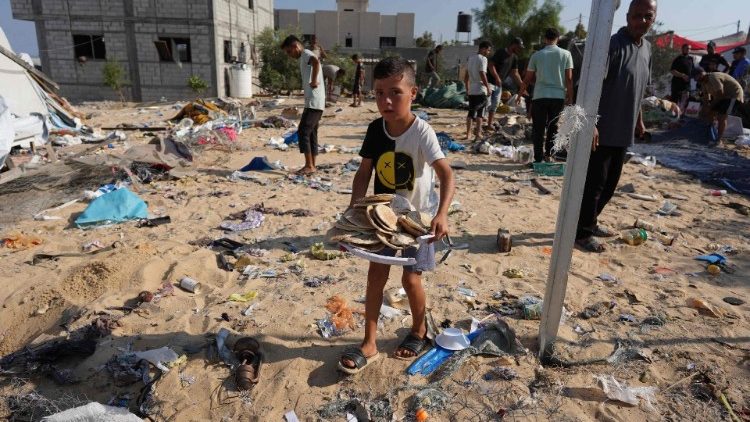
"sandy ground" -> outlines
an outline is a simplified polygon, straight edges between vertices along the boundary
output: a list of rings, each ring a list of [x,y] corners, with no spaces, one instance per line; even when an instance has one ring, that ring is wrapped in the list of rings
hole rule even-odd
[[[152,183],[139,192],[153,215],[169,215],[173,223],[153,228],[138,228],[132,223],[83,231],[70,223],[87,205],[81,202],[54,214],[65,218],[57,221],[24,220],[4,225],[2,235],[17,230],[43,238],[43,245],[20,251],[0,249],[0,356],[18,350],[44,333],[58,335],[64,310],[77,306],[86,310],[72,328],[88,325],[99,313],[122,314],[105,308],[131,303],[141,290],[155,291],[163,284],[188,275],[204,284],[198,295],[175,288],[175,294],[123,316],[111,335],[100,339],[92,357],[65,359],[58,367],[71,370],[78,383],[58,387],[49,377],[25,372],[1,378],[0,393],[5,397],[34,389],[51,399],[73,396],[107,403],[117,396],[133,410],[141,383],[119,388],[102,365],[116,353],[168,346],[187,357],[187,362],[169,371],[154,385],[160,407],[153,420],[200,421],[280,420],[291,409],[303,420],[321,420],[318,410],[337,400],[357,396],[369,403],[387,397],[397,420],[413,420],[410,405],[415,395],[429,380],[404,374],[407,363],[391,356],[410,325],[409,316],[383,321],[377,347],[389,357],[378,361],[356,376],[346,377],[336,372],[337,357],[345,347],[359,343],[364,332],[361,328],[332,339],[321,338],[314,321],[325,316],[325,300],[336,293],[360,310],[368,263],[352,256],[325,262],[313,259],[305,250],[320,240],[350,198],[336,191],[349,188],[354,172],[343,172],[343,165],[356,155],[335,153],[321,154],[318,161],[332,166],[319,175],[334,184],[330,193],[293,183],[282,174],[260,174],[269,183],[231,182],[225,176],[259,155],[297,169],[303,158],[294,150],[282,152],[264,145],[270,137],[282,134],[284,129],[250,129],[241,133],[237,152],[206,151],[197,161],[198,176]],[[735,195],[715,197],[706,194],[711,187],[667,168],[627,164],[620,184],[632,183],[638,193],[657,194],[659,202],[643,202],[624,195],[616,195],[602,216],[603,223],[620,230],[640,217],[657,223],[678,237],[670,248],[654,240],[635,247],[612,240],[606,253],[595,255],[574,251],[558,347],[560,358],[576,361],[609,356],[619,341],[641,349],[646,357],[613,364],[600,363],[561,368],[541,368],[536,356],[539,321],[505,317],[529,352],[514,360],[473,357],[449,378],[436,386],[450,398],[445,411],[431,410],[431,420],[495,420],[505,413],[505,420],[637,421],[648,420],[731,420],[717,398],[722,391],[736,412],[750,408],[750,324],[747,320],[750,305],[732,306],[721,300],[728,295],[748,299],[750,236],[748,218],[725,206],[729,201],[750,205],[748,199]],[[469,167],[456,173],[460,209],[449,216],[455,243],[469,242],[469,251],[458,251],[423,280],[432,314],[438,323],[447,319],[466,329],[471,316],[481,319],[500,303],[492,295],[504,291],[506,296],[543,295],[563,178],[540,178],[552,195],[541,195],[528,181],[533,175],[519,164],[494,156],[457,153],[448,158],[466,161]],[[230,214],[259,203],[285,210],[302,207],[314,212],[313,217],[267,216],[261,227],[234,236],[268,251],[268,255],[251,260],[263,270],[276,269],[280,277],[238,281],[239,274],[218,269],[214,251],[187,243],[203,237],[221,238],[219,224]],[[207,358],[205,347],[222,326],[233,331],[232,339],[253,335],[261,341],[267,359],[259,384],[249,393],[238,393],[228,367]],[[378,116],[372,100],[356,110],[340,102],[341,111],[323,119],[320,131],[321,143],[358,147],[369,122]],[[175,112],[168,104],[147,110],[110,104],[89,104],[82,109],[101,113],[89,122],[97,127],[119,123],[159,122]],[[609,374],[630,386],[658,386],[654,407],[625,405],[594,394],[597,375]],[[728,257],[737,272],[711,276],[694,256],[711,251],[712,244],[731,245],[737,253]],[[122,243],[116,250],[89,257],[73,257],[29,265],[33,253],[77,252],[91,240]],[[433,110],[432,126],[459,138],[463,129],[464,111]],[[664,193],[684,195],[688,200],[677,200],[680,216],[662,217],[655,214]],[[225,301],[230,294],[258,291],[257,306],[250,316],[240,314],[248,305]],[[587,321],[577,316],[585,307],[600,301],[614,301],[614,310]],[[485,380],[482,375],[499,365],[508,365],[519,374],[513,381]],[[495,245],[497,229],[506,228],[514,235],[512,252],[499,254]],[[686,305],[689,298],[701,298],[719,310],[720,317],[707,316]],[[317,288],[303,287],[303,277],[332,276],[336,283]],[[665,317],[664,327],[643,327],[638,322],[657,314]],[[456,290],[461,285],[477,292],[475,303],[468,303]],[[282,262],[291,245],[302,251],[293,262]],[[617,277],[619,283],[604,283],[596,277],[606,272]],[[509,269],[523,270],[524,278],[512,279],[502,274]],[[130,132],[128,144],[147,142],[148,138]],[[389,286],[399,286],[400,270],[393,269]],[[263,108],[258,116],[278,115],[280,109]],[[620,314],[632,314],[637,322],[618,322]],[[520,187],[517,196],[504,195],[503,188]],[[288,270],[295,263],[303,268],[302,275]],[[297,98],[287,100],[281,107],[302,103]],[[668,388],[693,373],[696,378]],[[10,416],[6,401],[0,414]],[[344,413],[328,420],[345,420]]]

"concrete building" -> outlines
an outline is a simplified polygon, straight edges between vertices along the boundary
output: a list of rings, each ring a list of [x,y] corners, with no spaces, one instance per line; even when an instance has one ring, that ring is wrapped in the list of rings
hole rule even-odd
[[[331,48],[336,45],[346,48],[357,49],[375,49],[391,47],[415,47],[414,30],[415,13],[399,13],[395,15],[381,15],[380,13],[368,11],[368,0],[337,0],[337,11],[324,11],[320,10],[310,13],[299,12],[295,9],[274,9],[274,24],[276,29],[289,27],[298,28],[306,39],[315,34],[320,43],[326,48]]]
[[[254,39],[259,32],[273,26],[273,0],[11,0],[13,18],[34,21],[35,25],[43,70],[61,86],[61,94],[72,100],[97,100],[105,98],[114,99],[118,96],[103,84],[102,68],[107,61],[114,60],[122,66],[127,80],[126,97],[136,101],[183,98],[195,95],[187,85],[187,79],[194,74],[208,83],[209,88],[203,95],[227,95],[226,71],[234,57],[256,66]]]

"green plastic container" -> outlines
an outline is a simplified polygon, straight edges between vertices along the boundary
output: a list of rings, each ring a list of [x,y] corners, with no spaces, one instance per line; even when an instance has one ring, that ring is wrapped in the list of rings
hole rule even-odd
[[[533,163],[533,168],[536,173],[541,175],[548,176],[563,176],[565,171],[565,163],[555,163],[542,162],[538,163]]]

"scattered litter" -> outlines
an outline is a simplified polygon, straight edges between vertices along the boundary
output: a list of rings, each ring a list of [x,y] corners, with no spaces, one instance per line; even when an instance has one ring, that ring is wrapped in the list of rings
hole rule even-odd
[[[99,197],[92,201],[80,216],[75,220],[75,224],[80,228],[84,228],[97,225],[117,223],[129,220],[147,219],[148,215],[147,205],[141,198],[127,189],[123,188],[114,190]]]
[[[636,317],[630,314],[620,314],[618,321],[623,322],[637,323],[637,321]]]
[[[127,408],[104,405],[97,402],[92,402],[85,405],[70,409],[42,418],[42,422],[138,422],[142,422],[142,419],[129,412]]]
[[[699,310],[700,313],[706,315],[716,318],[720,318],[723,316],[721,311],[710,304],[706,300],[698,298],[688,298],[687,301],[687,306]]]
[[[620,284],[620,280],[615,276],[611,274],[607,273],[602,273],[595,278],[599,280],[600,280],[609,286],[613,286],[619,284]]]
[[[642,400],[645,408],[653,412],[654,408],[652,403],[656,401],[655,394],[659,389],[655,387],[628,387],[620,383],[611,375],[601,375],[595,377],[598,381],[599,386],[605,394],[611,400],[615,400],[633,406],[638,406]]]
[[[194,293],[199,293],[201,288],[201,283],[189,277],[182,277],[179,282],[179,286],[183,289],[189,292]]]
[[[316,288],[320,287],[324,285],[330,285],[334,284],[339,281],[332,276],[329,275],[321,277],[317,276],[309,277],[305,277],[303,280],[303,285],[306,287]]]
[[[227,300],[235,302],[242,302],[242,303],[251,301],[257,297],[258,293],[257,291],[250,291],[244,294],[236,293],[230,295]]]
[[[44,242],[40,237],[32,235],[28,235],[16,232],[13,232],[3,237],[2,242],[2,246],[6,248],[15,249],[25,249],[42,244]]]
[[[244,220],[240,223],[234,223],[229,221],[225,221],[220,224],[220,226],[222,229],[235,232],[240,231],[244,231],[260,227],[265,218],[263,214],[257,211],[251,210],[247,210],[245,213]]]
[[[494,367],[484,375],[484,379],[489,381],[492,380],[504,380],[509,381],[519,377],[516,371],[510,368],[504,367]]]
[[[337,331],[344,330],[347,328],[354,329],[356,328],[352,311],[348,306],[346,301],[338,295],[335,295],[328,299],[325,308],[332,314],[330,319],[334,324]]]
[[[597,318],[615,307],[616,305],[614,301],[603,301],[587,307],[578,315],[582,318],[585,319]]]
[[[503,272],[503,275],[509,278],[524,278],[525,274],[522,270],[518,269],[508,269]]]
[[[677,210],[678,206],[667,200],[664,201],[664,202],[657,212],[659,214],[665,216],[669,216],[675,214]]]
[[[299,420],[296,414],[292,409],[284,414],[284,419],[285,417],[286,422],[299,422]]]
[[[468,297],[472,297],[472,298],[477,296],[476,292],[475,292],[471,289],[463,287],[458,287],[457,290],[460,294]]]
[[[137,358],[146,360],[164,372],[168,372],[169,368],[165,365],[177,360],[181,357],[170,348],[166,346],[157,349],[153,349],[134,353]]]
[[[745,304],[745,301],[736,297],[724,297],[722,300],[727,303],[731,305],[738,306]]]
[[[326,251],[323,242],[319,242],[312,245],[310,249],[310,252],[313,257],[319,260],[331,260],[342,257],[344,254],[338,251]]]

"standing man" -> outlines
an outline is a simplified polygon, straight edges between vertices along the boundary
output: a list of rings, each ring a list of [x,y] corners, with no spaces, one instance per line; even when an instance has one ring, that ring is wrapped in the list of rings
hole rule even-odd
[[[572,104],[573,92],[573,61],[571,53],[557,46],[560,35],[556,28],[547,28],[545,32],[545,47],[531,56],[519,97],[519,102],[522,95],[527,95],[526,87],[535,78],[532,106],[532,136],[534,147],[534,161],[538,163],[544,161],[550,161],[554,137],[557,132],[557,120],[565,105]]]
[[[309,49],[321,62],[328,57],[327,56],[326,52],[322,45],[319,44],[316,35],[313,34],[310,39],[310,47]]]
[[[673,60],[670,71],[673,77],[671,83],[671,100],[679,105],[681,110],[685,110],[689,94],[690,87],[691,73],[695,67],[693,58],[689,55],[690,49],[690,44],[683,44],[681,48],[681,54]]]
[[[634,134],[640,137],[645,130],[640,109],[640,104],[650,79],[651,57],[651,45],[644,37],[656,20],[657,0],[632,0],[627,13],[627,25],[611,37],[608,56],[606,76],[603,85],[598,112],[600,116],[594,135],[579,219],[577,227],[576,245],[586,251],[600,253],[607,248],[596,237],[611,237],[617,234],[606,228],[598,225],[598,217],[613,195],[620,178],[627,149],[633,144]]]
[[[710,96],[710,101],[709,106],[712,113],[712,121],[715,115],[718,122],[718,132],[717,141],[721,142],[727,123],[727,116],[732,113],[736,102],[743,103],[744,99],[744,94],[743,89],[739,83],[731,75],[718,72],[705,73],[702,69],[698,69],[699,73],[697,79],[701,84],[702,90]]]
[[[443,48],[443,46],[439,44],[433,49],[429,51],[426,57],[425,68],[425,73],[429,76],[428,87],[432,88],[438,86],[441,80],[437,72],[438,63],[440,54]]]
[[[299,145],[300,152],[305,155],[305,166],[296,172],[297,174],[308,175],[313,174],[316,170],[316,157],[318,153],[318,133],[319,122],[325,108],[325,92],[322,69],[319,59],[312,51],[304,48],[300,40],[295,35],[290,35],[282,42],[281,47],[289,57],[298,59],[301,75],[301,80],[304,93],[305,103],[298,129]]]
[[[356,66],[355,69],[352,86],[352,95],[353,103],[350,105],[353,107],[357,107],[361,106],[362,100],[362,87],[364,83],[364,70],[362,65],[360,56],[357,54],[352,55],[352,60]]]
[[[488,40],[480,42],[477,54],[470,56],[467,62],[467,70],[464,81],[467,88],[468,100],[469,103],[466,126],[466,139],[470,139],[471,131],[472,121],[476,121],[476,128],[474,132],[476,142],[479,138],[482,127],[483,114],[487,101],[487,97],[491,90],[489,84],[487,77],[487,57],[490,54],[492,46]]]
[[[490,101],[487,125],[491,128],[494,121],[494,116],[496,112],[502,92],[502,83],[510,74],[519,90],[523,84],[518,69],[518,55],[524,48],[523,39],[515,37],[509,46],[504,49],[497,50],[495,54],[488,60],[488,80],[490,84],[494,86],[490,97]]]
[[[750,69],[750,60],[746,56],[746,51],[745,47],[738,47],[733,50],[733,61],[731,65],[729,70],[729,74],[737,80],[744,88],[744,78]]]
[[[719,72],[719,65],[723,65],[725,69],[721,72],[725,72],[728,70],[729,66],[728,62],[720,55],[715,52],[715,48],[716,44],[711,40],[707,45],[707,54],[702,56],[699,66],[704,69],[705,72]]]

